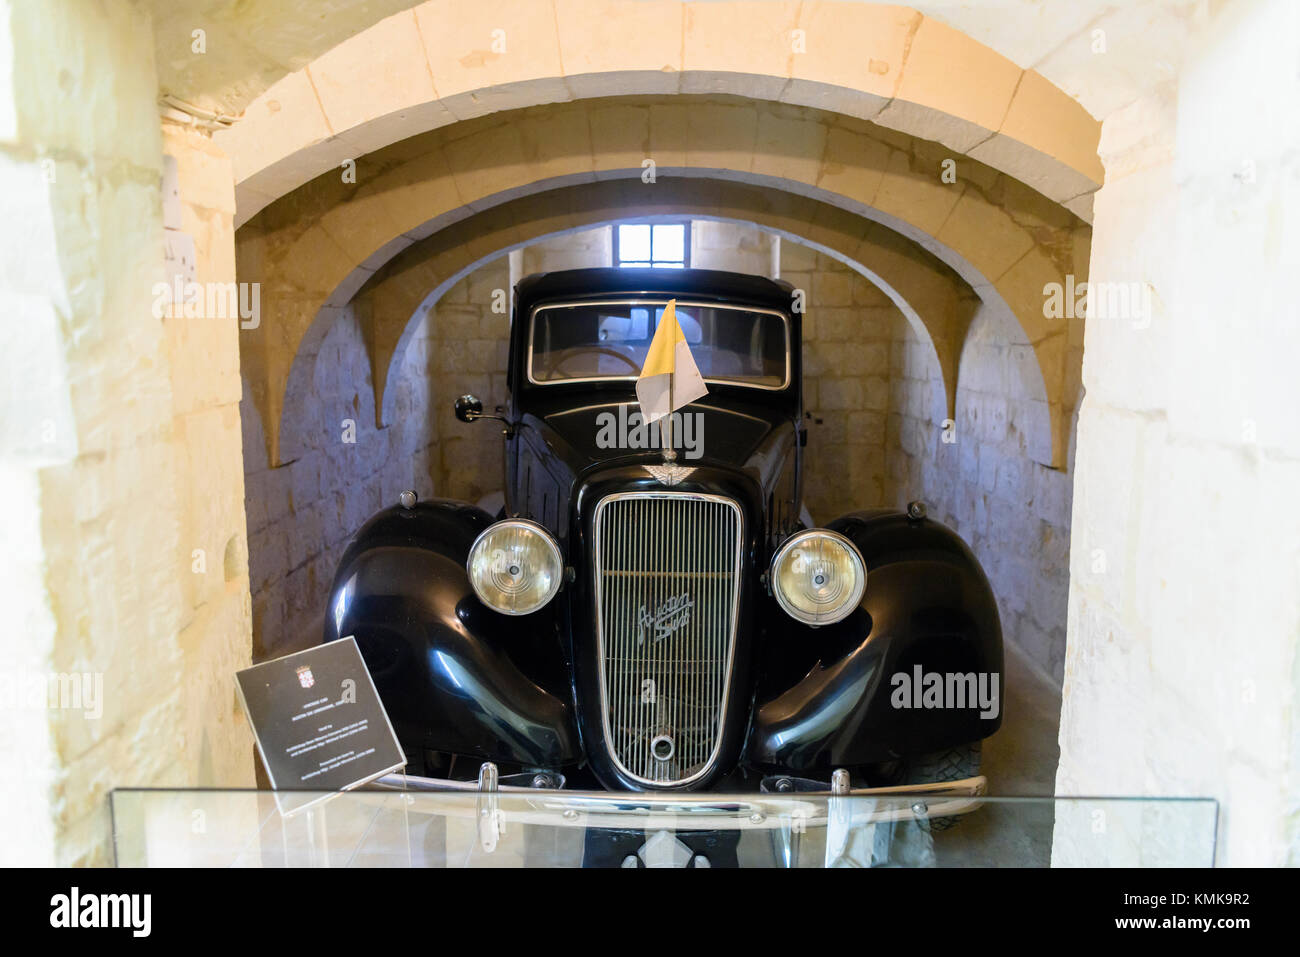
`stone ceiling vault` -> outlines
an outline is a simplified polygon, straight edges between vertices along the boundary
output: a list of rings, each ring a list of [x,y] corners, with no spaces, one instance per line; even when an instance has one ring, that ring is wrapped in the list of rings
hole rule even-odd
[[[1085,109],[1037,72],[1022,67],[949,25],[905,7],[845,2],[776,2],[756,0],[683,4],[669,0],[548,0],[524,4],[493,2],[449,6],[449,0],[432,0],[377,23],[279,81],[249,105],[241,122],[215,139],[231,156],[236,175],[240,224],[275,199],[327,170],[417,133],[497,112],[548,103],[631,94],[728,94],[829,110],[936,142],[1026,183],[1089,220],[1092,194],[1103,180],[1097,149],[1100,127]]]
[[[925,250],[960,276],[984,300],[1009,307],[1038,356],[1052,423],[1051,465],[1063,464],[1068,415],[1078,391],[1067,358],[1082,347],[1081,328],[1043,316],[1044,285],[1086,275],[1090,230],[1077,217],[1014,179],[967,158],[960,158],[956,183],[941,182],[941,163],[952,155],[941,146],[833,113],[731,97],[676,96],[585,100],[496,114],[409,138],[359,160],[355,185],[331,173],[320,177],[270,206],[237,233],[238,270],[242,279],[263,283],[263,325],[241,335],[243,367],[266,428],[271,461],[277,461],[284,392],[295,357],[323,307],[342,307],[393,256],[442,229],[506,202],[562,186],[621,180],[650,191],[659,184],[642,182],[644,159],[654,159],[657,179],[701,177],[760,187],[771,193],[805,196],[858,218],[855,249],[847,250],[840,230],[790,216],[790,231],[873,268],[856,248],[875,227],[883,227]],[[524,241],[518,223],[504,222],[497,233],[466,237],[467,249],[481,258]],[[572,212],[561,208],[535,213],[554,233],[581,224]]]

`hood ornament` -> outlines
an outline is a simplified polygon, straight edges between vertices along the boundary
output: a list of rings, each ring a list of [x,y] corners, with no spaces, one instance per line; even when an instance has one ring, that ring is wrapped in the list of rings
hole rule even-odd
[[[644,465],[645,470],[659,483],[666,486],[675,486],[694,472],[694,467],[676,465],[669,460],[665,465]]]

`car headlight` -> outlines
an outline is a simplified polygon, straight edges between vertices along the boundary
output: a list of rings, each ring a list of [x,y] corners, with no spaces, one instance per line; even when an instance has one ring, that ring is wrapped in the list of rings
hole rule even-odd
[[[799,532],[783,543],[774,557],[770,573],[773,593],[784,610],[798,621],[813,625],[832,624],[845,618],[858,606],[864,593],[867,574],[861,554],[849,539],[838,533],[821,528]]]
[[[542,526],[528,520],[510,519],[493,524],[478,537],[471,548],[467,564],[470,583],[480,600],[494,610],[507,615],[525,615],[537,610],[550,601],[559,589],[563,573],[563,563],[559,546]]]

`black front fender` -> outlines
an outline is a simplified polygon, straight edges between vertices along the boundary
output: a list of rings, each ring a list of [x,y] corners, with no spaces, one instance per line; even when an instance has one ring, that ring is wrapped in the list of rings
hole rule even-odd
[[[473,593],[466,570],[467,555],[475,538],[494,521],[488,513],[463,503],[437,500],[380,512],[363,527],[341,561],[331,591],[326,616],[324,641],[354,635],[403,747],[412,756],[428,750],[475,756],[530,768],[557,768],[578,762],[580,752],[555,619],[555,602],[531,615],[512,618],[486,608]]]
[[[811,773],[834,767],[864,765],[932,751],[988,737],[1001,725],[1003,655],[1000,623],[993,593],[976,558],[956,533],[929,519],[912,520],[900,512],[881,510],[848,514],[827,526],[849,537],[861,551],[869,571],[862,605],[839,624],[813,629],[777,611],[766,636],[771,647],[817,648],[815,663],[784,688],[776,688],[757,704],[746,749],[746,762],[783,771]],[[899,694],[902,674],[911,685],[917,675],[982,675],[986,688],[998,690],[996,715],[983,717],[981,707],[915,707],[915,696]]]

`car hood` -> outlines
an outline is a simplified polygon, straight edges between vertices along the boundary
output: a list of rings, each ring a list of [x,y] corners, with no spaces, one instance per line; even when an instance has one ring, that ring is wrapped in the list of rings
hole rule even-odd
[[[581,472],[594,466],[641,462],[662,464],[663,456],[654,430],[660,423],[648,428],[642,424],[637,402],[613,401],[543,415],[537,424],[554,452]],[[691,404],[679,411],[686,418],[679,423],[682,434],[673,441],[678,450],[677,463],[682,466],[719,465],[740,469],[750,466],[779,428],[790,429],[791,423],[764,413],[768,410],[737,410],[700,402]]]

